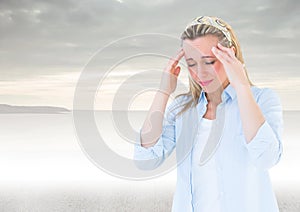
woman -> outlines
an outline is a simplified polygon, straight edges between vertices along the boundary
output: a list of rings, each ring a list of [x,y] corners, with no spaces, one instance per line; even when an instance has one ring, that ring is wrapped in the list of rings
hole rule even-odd
[[[279,162],[282,152],[282,135],[283,131],[282,108],[278,95],[271,88],[259,88],[252,84],[247,75],[239,43],[231,27],[218,17],[202,16],[194,19],[186,28],[181,37],[182,41],[182,48],[174,59],[171,59],[161,79],[160,90],[155,97],[140,133],[139,141],[135,146],[135,157],[137,166],[141,169],[155,169],[169,156],[176,146],[177,170],[177,183],[172,208],[172,212],[188,212],[192,211],[203,212],[272,212],[279,211],[277,203],[270,180],[268,170]],[[166,108],[169,97],[176,89],[177,79],[181,69],[177,62],[183,57],[186,61],[189,72],[189,92],[176,97],[174,101]],[[165,114],[166,109],[166,116],[153,116],[153,114]]]

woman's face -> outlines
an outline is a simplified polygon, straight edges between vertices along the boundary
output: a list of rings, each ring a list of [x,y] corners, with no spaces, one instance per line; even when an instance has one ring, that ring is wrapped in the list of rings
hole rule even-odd
[[[211,50],[213,46],[217,48],[218,39],[216,36],[210,35],[205,36],[199,37],[193,40],[185,39],[183,42],[183,49],[185,53],[184,56],[187,63],[188,69],[192,77],[202,88],[206,92],[210,93],[216,91],[223,84],[229,82],[227,75],[222,64],[215,56]]]

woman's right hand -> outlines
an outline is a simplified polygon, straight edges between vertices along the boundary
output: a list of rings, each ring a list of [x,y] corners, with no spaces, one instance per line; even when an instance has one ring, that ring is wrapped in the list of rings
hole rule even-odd
[[[166,67],[163,72],[160,84],[160,91],[161,91],[168,95],[172,94],[175,90],[177,85],[177,78],[180,72],[181,68],[180,66],[177,66],[178,63],[181,58],[183,57],[184,53],[183,49],[180,49],[180,50],[175,57],[170,59]]]

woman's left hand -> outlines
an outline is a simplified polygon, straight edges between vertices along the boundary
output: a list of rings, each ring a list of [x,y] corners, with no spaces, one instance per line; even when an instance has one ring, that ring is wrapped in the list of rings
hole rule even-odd
[[[218,42],[217,48],[213,47],[212,51],[217,58],[222,63],[224,68],[226,72],[231,85],[236,89],[240,86],[250,86],[249,82],[248,82],[244,67],[242,63],[236,58],[233,48],[228,48],[223,46],[219,43]]]

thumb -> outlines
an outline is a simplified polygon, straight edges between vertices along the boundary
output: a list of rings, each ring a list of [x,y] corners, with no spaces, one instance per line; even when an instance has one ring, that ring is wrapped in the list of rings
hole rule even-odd
[[[181,68],[182,67],[178,66],[176,67],[174,72],[176,76],[178,76],[180,72]]]

